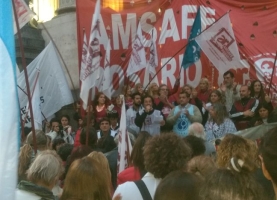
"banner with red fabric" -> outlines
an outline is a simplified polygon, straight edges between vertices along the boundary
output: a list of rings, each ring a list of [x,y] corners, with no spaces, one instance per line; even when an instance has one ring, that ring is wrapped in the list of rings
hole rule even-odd
[[[145,68],[128,77],[126,76],[126,72],[132,52],[132,43],[135,39],[138,25],[140,21],[143,36],[146,55],[146,59],[149,60],[151,39],[152,35],[155,42],[158,55],[158,62],[159,66],[155,68],[157,72],[176,52],[187,44],[193,22],[196,15],[197,9],[200,6],[202,24],[202,31],[208,27],[228,11],[231,10],[230,15],[230,19],[239,51],[241,60],[240,64],[232,69],[235,74],[235,81],[241,84],[249,84],[250,81],[257,79],[262,82],[267,93],[270,87],[272,96],[276,102],[277,96],[277,70],[273,70],[274,61],[277,48],[277,26],[275,21],[277,17],[277,6],[274,0],[255,1],[243,0],[219,0],[217,1],[207,0],[118,0],[104,0],[101,3],[100,20],[99,24],[100,28],[100,48],[102,57],[100,66],[104,66],[105,50],[109,37],[111,41],[110,60],[113,96],[117,96],[121,92],[123,85],[129,84],[132,86],[137,83],[143,83],[145,76]],[[211,83],[212,87],[217,88],[223,81],[223,74],[225,70],[217,70],[202,52],[200,60],[186,70],[182,70],[180,75],[181,79],[181,86],[186,83],[191,85],[197,87],[201,78],[207,77]],[[79,63],[81,63],[84,33],[85,31],[88,42],[96,0],[83,0],[81,1],[76,1],[77,7],[77,23],[79,58]],[[173,87],[176,77],[178,77],[182,61],[184,50],[182,50],[164,67],[158,75],[158,82],[167,84],[169,87]],[[272,87],[269,86],[272,74]]]

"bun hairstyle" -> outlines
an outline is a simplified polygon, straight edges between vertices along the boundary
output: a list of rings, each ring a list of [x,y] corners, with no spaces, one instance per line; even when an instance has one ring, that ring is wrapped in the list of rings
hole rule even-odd
[[[241,155],[236,155],[230,159],[230,161],[228,169],[232,170],[233,172],[244,173],[249,173],[253,172],[256,168],[256,166],[254,162],[249,159],[245,156]]]

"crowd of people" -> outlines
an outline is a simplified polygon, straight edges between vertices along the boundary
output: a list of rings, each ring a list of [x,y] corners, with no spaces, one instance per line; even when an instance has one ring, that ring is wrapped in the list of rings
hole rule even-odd
[[[110,100],[101,92],[97,94],[91,106],[86,110],[91,114],[82,117],[78,109],[73,117],[77,125],[76,130],[68,114],[63,115],[59,118],[54,118],[41,130],[36,130],[35,142],[32,134],[27,134],[22,144],[19,155],[18,176],[18,187],[16,193],[16,199],[21,200],[53,199],[70,200],[168,200],[190,199],[201,200],[207,199],[224,200],[277,200],[277,127],[264,134],[259,142],[244,138],[234,133],[252,127],[277,121],[271,99],[264,91],[262,83],[257,80],[253,81],[250,86],[236,84],[234,75],[230,70],[223,74],[224,81],[217,90],[211,90],[208,78],[202,78],[197,89],[187,85],[180,87],[180,79],[177,78],[172,90],[165,84],[160,85],[153,83],[145,90],[141,84],[136,84],[134,88],[125,85],[122,95]],[[125,114],[128,133],[132,146],[132,151],[129,159],[129,166],[123,171],[118,174],[117,167],[120,118]],[[126,113],[121,113],[121,106],[126,106]],[[123,94],[125,101],[121,101]]]

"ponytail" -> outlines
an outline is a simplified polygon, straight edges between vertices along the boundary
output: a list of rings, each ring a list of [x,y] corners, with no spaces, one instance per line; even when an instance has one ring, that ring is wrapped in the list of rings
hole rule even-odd
[[[18,169],[18,176],[23,179],[26,177],[26,172],[30,165],[32,160],[33,150],[33,149],[30,144],[26,144],[20,148],[19,158]]]

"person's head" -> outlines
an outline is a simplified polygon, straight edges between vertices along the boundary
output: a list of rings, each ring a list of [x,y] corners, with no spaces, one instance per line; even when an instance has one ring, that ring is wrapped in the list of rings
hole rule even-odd
[[[263,172],[266,178],[272,181],[272,182],[276,189],[277,187],[277,140],[277,129],[276,127],[270,130],[262,137],[260,145],[260,150],[262,165]]]
[[[133,105],[137,106],[138,108],[141,104],[141,94],[137,92],[132,94]]]
[[[148,88],[148,92],[147,90],[148,95],[152,96],[153,98],[153,95],[158,93],[159,89],[158,85],[156,84],[158,83],[151,83]]]
[[[250,91],[248,86],[246,85],[242,85],[240,89],[240,97],[242,98],[246,98],[250,97]]]
[[[218,103],[222,103],[224,104],[221,92],[217,91],[219,90],[214,90],[210,93],[209,98],[209,102],[213,103],[211,104]]]
[[[130,85],[125,85],[123,88],[124,96],[127,97],[131,96],[132,92],[132,89]]]
[[[53,120],[52,118],[50,122],[51,130],[56,132],[57,134],[60,130],[60,120],[56,118],[53,118]]]
[[[186,172],[180,170],[178,171],[174,171],[168,174],[160,183],[157,188],[154,196],[154,200],[200,200],[199,190],[202,183],[201,179],[199,179],[196,175]]]
[[[97,106],[98,105],[104,105],[108,102],[106,101],[107,99],[107,98],[104,93],[100,92],[95,96],[94,103],[93,105]]]
[[[41,151],[47,149],[47,144],[48,140],[46,135],[45,134],[42,130],[35,130],[36,141],[37,149]],[[33,148],[34,146],[34,140],[32,132],[30,132],[30,135],[29,133],[25,142]]]
[[[264,102],[260,102],[256,110],[256,116],[257,116],[262,119],[266,119],[268,118],[270,113],[271,113],[271,109],[269,105],[267,104],[269,103]]]
[[[145,95],[142,100],[142,102],[144,107],[149,106],[153,107],[153,105],[154,101],[152,97],[148,95]]]
[[[83,128],[80,135],[80,144],[84,145],[86,144],[86,140],[88,137],[88,146],[92,148],[92,149],[96,147],[97,139],[97,133],[95,129],[91,127],[88,129],[88,133],[86,130],[87,130],[87,126],[86,128]]]
[[[69,115],[66,114],[61,116],[61,120],[59,121],[61,121],[61,125],[64,127],[68,126],[70,122],[70,118]]]
[[[191,85],[187,84],[185,84],[182,89],[181,91],[183,92],[187,92],[190,96],[192,93],[193,87]]]
[[[109,188],[109,185],[107,185],[107,181],[105,176],[103,176],[101,165],[92,158],[86,156],[86,157],[74,161],[71,165],[67,174],[65,181],[62,195],[60,199],[63,200],[73,199],[92,200],[110,200],[111,196]]]
[[[200,192],[202,199],[213,200],[262,200],[260,199],[266,200],[268,199],[261,186],[254,177],[251,173],[253,169],[253,163],[246,157],[241,158],[235,156],[228,159],[228,168],[222,169],[218,169],[209,175],[206,180]]]
[[[46,150],[37,155],[37,156],[34,161],[31,165],[29,169],[27,171],[27,179],[33,183],[47,188],[50,190],[54,187],[57,182],[62,174],[64,170],[61,159],[59,157],[56,152],[50,150]]]
[[[195,122],[191,124],[188,129],[188,135],[191,135],[195,136],[204,140],[206,140],[206,134],[204,128],[202,124],[197,122]]]
[[[102,118],[99,122],[100,130],[105,133],[109,131],[110,129],[110,120],[107,118],[106,117]]]
[[[209,80],[206,78],[202,78],[200,81],[199,85],[199,89],[205,91],[209,89]]]
[[[180,137],[173,133],[168,133],[161,135],[155,136],[147,141],[144,147],[143,153],[144,157],[145,169],[149,172],[153,174],[155,178],[163,178],[172,171],[185,169],[187,163],[191,157],[191,150],[189,146]]]
[[[93,115],[89,117],[89,127],[94,127],[95,125],[95,116]],[[83,127],[87,127],[88,120],[88,116],[86,116],[83,121],[82,126]]]
[[[190,94],[189,94],[186,92],[180,92],[179,97],[179,104],[182,106],[188,105],[186,104],[189,103],[190,98]]]
[[[133,147],[132,153],[131,154],[131,158],[133,165],[141,171],[144,171],[145,167],[144,166],[144,162],[143,149],[145,145],[146,142],[152,137],[149,133],[145,131],[141,131],[138,135],[138,136]]]
[[[65,143],[64,139],[60,138],[55,138],[52,143],[52,150],[56,151],[57,152],[61,146]]]
[[[225,118],[229,118],[227,117],[229,116],[227,111],[225,105],[224,105],[220,103],[216,103],[214,104],[213,104],[209,110],[210,116],[211,119],[219,125],[223,123]]]
[[[165,84],[161,84],[159,87],[159,95],[162,96],[166,96],[167,97],[169,93],[169,90],[167,85]]]
[[[121,107],[122,103],[122,99],[121,99],[120,95],[116,97],[115,102],[117,106]]]
[[[249,95],[252,97],[256,97],[254,96],[258,95],[258,97],[262,97],[263,98],[265,94],[264,91],[263,85],[262,85],[261,81],[257,80],[255,80],[251,82],[250,89],[251,94]]]
[[[143,87],[141,83],[137,83],[134,88],[134,93],[139,92],[137,93],[143,94]]]
[[[234,75],[232,71],[228,71],[223,74],[224,82],[227,87],[231,87],[233,85],[234,81]]]
[[[257,168],[258,154],[258,150],[257,146],[255,146],[254,142],[246,139],[240,136],[232,134],[227,134],[221,142],[218,148],[217,155],[217,165],[221,168],[227,168],[229,167],[231,158],[235,156],[238,157],[246,157],[252,162],[256,164],[252,166]],[[253,170],[255,169],[254,167]]]
[[[110,123],[112,126],[116,126],[118,122],[119,118],[119,115],[117,111],[115,110],[110,110],[112,111],[107,111],[107,117],[110,121]]]
[[[190,147],[192,151],[192,156],[191,156],[192,158],[196,156],[202,155],[204,154],[206,149],[205,147],[204,140],[195,136],[191,135],[189,135],[183,138],[183,139]]]
[[[63,143],[57,152],[60,157],[62,160],[63,161],[65,162],[66,161],[68,157],[71,153],[73,149],[73,145],[72,144],[64,143],[64,145]]]

